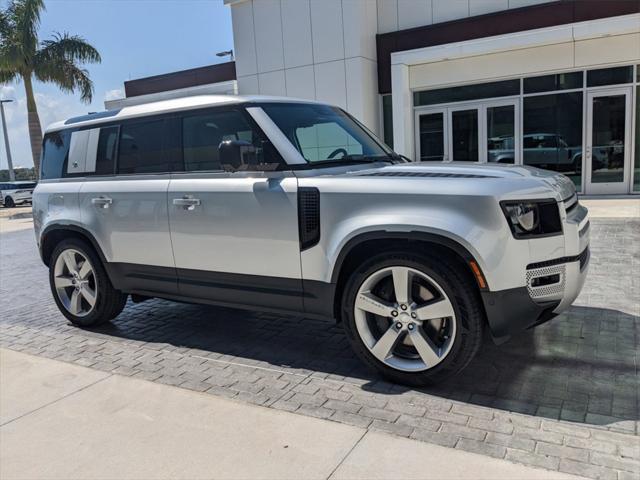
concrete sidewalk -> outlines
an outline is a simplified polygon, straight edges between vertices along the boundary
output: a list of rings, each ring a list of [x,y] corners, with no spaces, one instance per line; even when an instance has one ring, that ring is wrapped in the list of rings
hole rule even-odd
[[[6,350],[0,350],[0,479],[14,479],[181,478],[310,478],[479,479],[575,479],[579,477],[517,465],[505,461],[327,421],[255,406],[173,387],[96,371],[86,368]]]

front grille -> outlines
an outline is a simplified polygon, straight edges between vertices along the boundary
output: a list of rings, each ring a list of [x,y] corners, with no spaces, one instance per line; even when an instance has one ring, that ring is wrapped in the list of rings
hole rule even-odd
[[[579,232],[579,237],[581,238],[589,231],[590,225],[590,221],[587,221],[585,225],[583,227]]]
[[[581,261],[581,269],[583,265],[581,259],[584,256],[588,261],[589,252],[588,246],[583,252],[578,255],[572,256],[563,257],[546,261],[538,262],[527,265],[527,270],[568,263],[579,261]]]
[[[577,194],[574,193],[572,196],[564,200],[563,201],[565,208],[566,213],[568,214],[575,209],[578,205],[578,199]]]
[[[526,271],[527,287],[528,291],[531,297],[535,299],[549,297],[561,296],[563,294],[565,285],[565,264],[548,266],[532,269]],[[552,278],[554,282],[538,286],[535,286],[534,280],[542,278]]]
[[[588,263],[590,256],[590,251],[588,246],[578,257],[579,257],[580,267],[580,269],[582,272]]]

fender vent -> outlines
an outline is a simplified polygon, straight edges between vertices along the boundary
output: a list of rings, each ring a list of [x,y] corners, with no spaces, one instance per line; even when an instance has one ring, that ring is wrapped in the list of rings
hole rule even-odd
[[[366,173],[357,176],[395,177],[411,177],[434,178],[495,178],[495,177],[487,175],[454,173],[442,172],[420,172],[398,171],[392,172],[380,172]]]
[[[299,233],[301,251],[312,247],[318,243],[320,239],[320,198],[319,189],[312,187],[301,187],[298,191],[298,211]]]

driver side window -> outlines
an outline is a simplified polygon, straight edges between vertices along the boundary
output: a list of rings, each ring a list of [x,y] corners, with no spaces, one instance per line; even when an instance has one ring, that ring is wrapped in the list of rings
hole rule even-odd
[[[308,161],[317,161],[332,158],[340,158],[343,156],[355,154],[358,155],[363,154],[362,145],[342,127],[338,124],[334,122],[329,122],[325,123],[320,123],[307,127],[295,128],[296,139],[299,145],[303,155]]]
[[[250,170],[255,171],[276,170],[284,163],[269,141],[264,138],[263,134],[252,126],[241,112],[234,110],[210,111],[182,117],[182,138],[184,167],[185,171],[227,171]],[[226,142],[242,142],[243,146],[238,148],[241,152],[237,162],[229,160],[229,156],[221,155],[220,146]]]

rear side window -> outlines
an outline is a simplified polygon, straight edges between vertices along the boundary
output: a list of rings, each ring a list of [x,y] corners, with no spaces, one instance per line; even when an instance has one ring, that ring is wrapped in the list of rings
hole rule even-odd
[[[41,179],[54,179],[61,178],[65,169],[67,158],[68,158],[71,132],[67,130],[49,133],[45,135],[43,145],[43,150],[41,166]]]
[[[164,119],[144,122],[123,124],[120,129],[118,164],[118,174],[136,174],[170,172],[171,168],[168,156],[163,147],[165,132],[165,124]]]
[[[40,167],[40,178],[47,180],[53,178],[62,178],[67,162],[67,158],[69,155],[69,146],[72,133],[68,130],[62,130],[64,131],[48,133],[44,136],[44,140],[42,154],[42,161]]]
[[[115,173],[115,160],[117,151],[119,128],[118,126],[101,128],[100,131],[96,155],[96,160],[95,175],[111,175]]]

